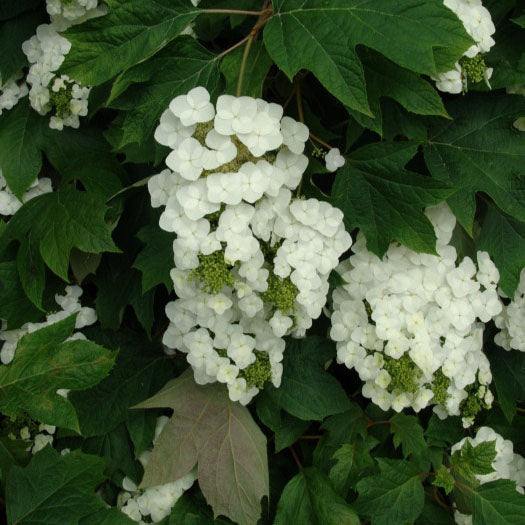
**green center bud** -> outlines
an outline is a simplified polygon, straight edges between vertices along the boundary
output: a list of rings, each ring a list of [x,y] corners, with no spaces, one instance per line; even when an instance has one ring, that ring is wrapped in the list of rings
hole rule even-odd
[[[70,114],[70,102],[72,98],[72,87],[74,84],[73,82],[65,81],[65,87],[60,89],[56,92],[51,89],[50,92],[50,105],[54,108],[56,117],[63,118]]]
[[[239,377],[243,377],[249,387],[255,386],[257,389],[262,390],[265,383],[271,380],[271,367],[268,355],[265,352],[255,351],[256,357],[256,361],[244,369],[239,372]]]
[[[467,418],[473,418],[481,411],[485,409],[489,408],[482,398],[478,397],[478,392],[481,385],[477,380],[474,384],[468,385],[465,389],[467,396],[461,403],[459,408],[462,417]]]
[[[217,294],[225,286],[233,286],[234,282],[233,276],[231,272],[231,268],[226,264],[224,257],[224,251],[220,250],[208,255],[199,254],[199,266],[190,273],[190,278],[195,278],[200,282],[200,286],[203,291],[210,294]]]
[[[270,272],[268,279],[268,288],[265,292],[261,294],[263,301],[274,304],[276,308],[284,314],[294,312],[295,310],[295,299],[299,291],[297,287],[292,282],[289,277],[284,279]]]
[[[435,403],[445,405],[446,401],[449,396],[447,390],[451,383],[451,380],[443,374],[441,367],[434,373],[434,377],[432,386],[432,390],[434,395],[434,399]]]
[[[486,68],[487,70],[486,64],[482,55],[479,54],[472,58],[466,57],[462,57],[459,62],[461,66],[462,70],[462,74],[467,78],[469,82],[476,83],[482,82],[484,79]]]
[[[420,387],[417,380],[421,375],[421,372],[417,366],[412,360],[406,352],[398,360],[384,354],[384,368],[392,378],[387,388],[388,392],[397,392],[395,391],[410,393],[414,393],[418,391]]]

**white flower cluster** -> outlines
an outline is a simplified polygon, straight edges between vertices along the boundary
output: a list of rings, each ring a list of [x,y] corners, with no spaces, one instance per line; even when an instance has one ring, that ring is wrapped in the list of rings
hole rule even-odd
[[[20,439],[28,443],[27,451],[31,451],[32,454],[35,454],[47,446],[53,444],[56,427],[51,425],[40,423],[38,427],[38,433],[32,436],[28,426],[24,426],[20,431]],[[17,438],[17,437],[11,434],[8,437],[13,440]]]
[[[462,22],[467,32],[476,41],[465,53],[462,59],[455,64],[455,69],[438,75],[436,86],[440,91],[457,94],[467,89],[469,80],[475,83],[485,80],[487,84],[492,74],[492,68],[487,68],[482,55],[488,52],[495,43],[492,36],[495,32],[495,26],[492,20],[490,12],[483,6],[481,0],[444,0],[444,5],[453,11]]]
[[[166,312],[171,322],[162,342],[169,348],[185,351],[199,384],[218,381],[227,384],[231,399],[247,404],[270,379],[276,387],[280,384],[285,335],[302,336],[322,311],[328,290],[328,275],[351,244],[351,237],[344,229],[342,212],[325,202],[294,198],[292,192],[299,184],[309,161],[303,152],[308,130],[305,125],[283,116],[283,108],[279,105],[248,97],[219,96],[215,109],[206,90],[200,87],[174,99],[162,116],[154,138],[172,149],[165,162],[169,168],[152,177],[148,184],[153,207],[166,206],[160,218],[161,229],[178,234],[173,244],[175,267],[171,273],[178,299],[167,305]]]
[[[130,519],[142,525],[149,523],[156,523],[161,521],[171,513],[171,510],[183,493],[192,486],[196,478],[195,472],[192,472],[177,480],[166,484],[148,488],[144,490],[139,490],[134,482],[130,478],[125,477],[122,484],[124,491],[119,494],[117,505],[123,513],[127,515]],[[157,420],[153,444],[155,444],[163,428],[169,419],[167,416],[161,416]],[[139,460],[145,468],[147,466],[151,452],[147,451],[140,456]]]
[[[22,197],[21,201],[11,192],[4,177],[0,168],[0,215],[7,216],[14,215],[22,205],[35,197],[52,191],[51,179],[44,177],[35,181]]]
[[[518,454],[514,453],[512,442],[505,439],[490,427],[480,427],[477,432],[474,438],[466,437],[452,447],[451,453],[461,450],[467,440],[474,447],[484,442],[488,442],[495,441],[496,456],[492,463],[494,472],[486,475],[481,475],[475,476],[482,485],[489,482],[501,479],[507,479],[516,482],[516,489],[520,494],[524,494],[525,478],[525,458]],[[459,525],[472,525],[472,516],[455,511],[455,521]]]
[[[355,253],[337,268],[346,283],[334,291],[331,337],[337,344],[337,360],[350,368],[355,368],[364,384],[362,393],[385,411],[391,408],[399,412],[408,406],[418,411],[432,403],[438,416],[463,415],[465,425],[470,424],[476,412],[491,405],[493,396],[488,387],[491,377],[489,363],[482,351],[483,325],[501,312],[502,307],[496,289],[500,274],[486,252],[477,252],[478,268],[467,256],[457,265],[456,249],[449,244],[456,221],[446,203],[426,209],[426,215],[433,224],[437,238],[436,255],[416,253],[398,243],[392,243],[383,259],[367,251],[364,237],[360,236],[351,250]]]
[[[75,21],[85,16],[91,11],[98,7],[98,0],[47,0],[47,12],[52,16],[58,17],[58,16],[70,21]]]
[[[0,75],[0,116],[4,110],[10,110],[17,104],[19,100],[27,95],[29,91],[25,81],[19,82],[23,75],[18,75],[8,80],[3,84]]]
[[[3,341],[3,345],[0,351],[0,361],[4,364],[8,364],[13,360],[17,345],[21,338],[28,333],[32,333],[40,329],[63,320],[74,313],[78,313],[76,318],[75,329],[77,330],[93,324],[97,321],[96,311],[89,307],[81,307],[80,298],[83,292],[79,286],[67,286],[64,295],[55,295],[56,303],[60,306],[61,310],[47,315],[46,321],[39,323],[26,323],[21,328],[12,330],[0,330],[0,341]],[[75,332],[68,340],[85,339],[85,336],[79,332]]]
[[[498,315],[495,320],[496,326],[502,330],[495,335],[495,343],[507,350],[513,349],[525,352],[525,267],[521,272],[519,284],[513,299],[509,304],[504,306],[501,315]],[[499,294],[505,297],[501,290]]]
[[[65,38],[57,34],[59,29],[56,24],[40,24],[35,35],[23,43],[22,49],[31,65],[26,81],[31,87],[29,94],[29,99],[32,107],[43,116],[53,110],[54,114],[50,117],[50,128],[62,130],[64,126],[79,127],[79,117],[87,115],[90,88],[82,86],[64,75],[57,77],[56,72],[63,62],[71,47],[71,43]]]

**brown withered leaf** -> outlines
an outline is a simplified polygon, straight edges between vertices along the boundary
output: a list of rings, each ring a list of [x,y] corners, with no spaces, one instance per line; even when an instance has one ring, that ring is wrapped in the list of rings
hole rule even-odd
[[[215,516],[223,514],[241,525],[256,525],[261,513],[261,499],[269,494],[269,481],[266,442],[266,438],[256,424],[247,408],[230,401],[226,388],[218,384],[200,386],[195,383],[192,372],[188,370],[171,381],[157,394],[133,408],[172,408],[174,413],[160,434],[144,473],[141,488],[167,483],[185,475],[197,465],[197,475],[200,487],[207,501],[213,508]]]

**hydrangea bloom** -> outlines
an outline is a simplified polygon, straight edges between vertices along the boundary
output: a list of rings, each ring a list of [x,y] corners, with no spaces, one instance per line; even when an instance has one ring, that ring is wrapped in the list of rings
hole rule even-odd
[[[58,33],[73,25],[81,23],[85,20],[105,14],[106,10],[103,6],[97,7],[98,0],[73,0],[66,2],[59,0],[48,0],[47,5],[48,11],[51,15],[51,23],[38,26],[36,34],[22,44],[22,49],[31,65],[26,80],[30,87],[29,98],[32,108],[40,114],[45,115],[51,112],[50,125],[52,129],[62,130],[64,126],[79,128],[79,117],[88,115],[88,100],[90,89],[64,75],[57,77],[56,73],[62,64],[71,47],[71,43]]]
[[[331,148],[325,157],[325,161],[327,170],[331,172],[334,172],[345,164],[345,159],[341,154],[339,148]]]
[[[508,350],[514,349],[525,352],[525,268],[521,272],[519,284],[514,296],[513,300],[503,307],[501,315],[497,316],[495,320],[496,326],[502,330],[495,336],[495,342],[500,346]],[[501,290],[500,294],[505,297]]]
[[[481,0],[444,0],[444,5],[453,11],[462,22],[467,32],[476,42],[466,51],[464,55],[451,71],[440,73],[436,79],[436,87],[441,91],[456,94],[460,93],[466,89],[469,81],[475,83],[485,80],[487,84],[492,74],[492,69],[486,67],[482,54],[487,53],[495,43],[492,36],[495,32],[495,26],[492,20],[490,12],[483,6]]]
[[[184,492],[192,486],[196,478],[195,473],[192,472],[175,481],[166,484],[148,488],[144,490],[139,490],[134,482],[128,477],[124,478],[122,484],[124,490],[119,494],[117,504],[121,511],[125,514],[132,520],[142,525],[149,523],[156,523],[162,521],[165,517],[169,516],[173,507]],[[157,420],[153,445],[155,444],[163,428],[169,419],[167,416],[161,416]],[[151,452],[146,450],[139,458],[144,468],[147,465]]]
[[[350,368],[355,368],[364,384],[361,392],[384,410],[392,408],[398,412],[407,407],[418,411],[431,404],[439,416],[463,415],[465,425],[469,425],[478,411],[491,405],[493,396],[488,387],[491,381],[490,364],[482,351],[483,325],[501,312],[502,307],[496,289],[500,274],[486,252],[477,252],[477,265],[467,256],[458,265],[456,250],[449,244],[456,221],[447,204],[426,209],[426,214],[433,224],[437,236],[436,255],[416,253],[397,243],[391,244],[384,258],[380,259],[366,249],[365,240],[361,235],[351,250],[355,253],[337,268],[346,283],[334,291],[331,337],[337,344],[337,360]]]
[[[29,91],[27,85],[24,81],[19,82],[23,75],[20,74],[8,80],[3,84],[0,76],[0,116],[4,110],[10,110],[17,104],[19,100],[27,95]]]
[[[171,322],[162,340],[168,349],[185,351],[198,383],[221,382],[227,384],[231,400],[247,404],[269,380],[280,386],[285,335],[302,336],[322,311],[328,290],[328,275],[351,244],[351,238],[344,228],[342,212],[325,202],[297,198],[291,193],[299,184],[309,160],[301,153],[308,135],[306,127],[283,115],[283,107],[250,97],[220,96],[214,108],[205,89],[200,87],[174,99],[163,116],[155,134],[158,141],[173,149],[165,161],[169,168],[152,177],[148,184],[153,207],[165,206],[160,219],[161,229],[178,234],[173,244],[175,266],[171,274],[178,299],[166,305],[166,312]]]
[[[0,168],[0,215],[7,216],[14,215],[22,205],[24,203],[39,195],[53,191],[52,190],[51,179],[44,177],[36,180],[22,197],[21,201],[11,192],[4,177]]]
[[[81,307],[80,298],[83,292],[79,286],[67,286],[64,295],[55,294],[55,300],[57,304],[61,309],[53,313],[47,314],[46,321],[39,323],[26,323],[21,328],[12,330],[0,330],[0,341],[3,341],[3,345],[0,351],[0,361],[4,364],[8,364],[13,360],[17,345],[19,341],[25,334],[34,332],[40,329],[63,320],[72,314],[77,313],[75,325],[75,329],[79,330],[96,322],[97,318],[95,310],[89,307]],[[80,332],[75,332],[69,339],[85,339],[85,336]],[[65,390],[58,393],[66,394]]]
[[[47,12],[52,16],[61,16],[67,20],[74,21],[86,16],[91,11],[97,8],[98,4],[98,0],[46,0]]]
[[[474,438],[466,437],[452,447],[451,452],[453,453],[462,449],[467,440],[474,447],[484,442],[488,442],[495,441],[496,456],[492,463],[493,472],[489,474],[476,476],[481,485],[500,479],[507,479],[516,482],[516,489],[519,493],[524,494],[525,478],[525,458],[518,454],[514,453],[513,444],[510,440],[505,439],[490,427],[480,427],[477,432]],[[455,511],[455,521],[460,525],[472,525],[472,516]]]

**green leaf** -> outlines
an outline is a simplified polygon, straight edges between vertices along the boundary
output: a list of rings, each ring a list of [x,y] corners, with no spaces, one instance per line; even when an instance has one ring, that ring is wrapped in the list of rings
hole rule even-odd
[[[122,185],[119,177],[125,174],[116,158],[111,152],[110,147],[99,129],[88,127],[84,127],[80,130],[67,127],[60,131],[55,131],[46,126],[43,133],[43,142],[42,147],[48,159],[62,177],[62,182],[79,181],[90,194],[96,195],[103,203],[121,189]]]
[[[518,351],[505,351],[495,344],[488,344],[485,352],[489,359],[494,383],[496,387],[498,403],[506,418],[511,423],[516,413],[516,407],[517,401],[525,400],[525,354]]]
[[[9,472],[14,465],[24,466],[29,461],[30,455],[27,450],[28,446],[28,442],[18,439],[11,439],[8,437],[0,437],[0,471],[2,483],[4,487]]]
[[[262,41],[256,41],[252,43],[244,75],[243,90],[242,95],[248,96],[256,98],[261,97],[264,81],[272,64],[272,60],[268,55]],[[220,66],[220,72],[224,75],[226,82],[224,93],[234,95],[236,95],[237,82],[241,63],[244,52],[244,47],[239,47],[224,57]]]
[[[349,408],[350,403],[342,387],[332,375],[325,371],[324,366],[327,362],[335,357],[335,346],[327,339],[316,336],[312,336],[305,339],[288,339],[286,350],[284,354],[282,382],[280,388],[275,388],[272,384],[265,385],[265,392],[276,405],[299,419],[308,420],[321,420],[330,415],[343,412]]]
[[[496,455],[495,441],[488,441],[482,442],[475,446],[472,446],[471,441],[467,439],[460,450],[456,451],[451,457],[450,461],[451,467],[460,477],[475,485],[479,484],[478,483],[475,476],[479,475],[486,475],[495,471],[492,465]]]
[[[485,58],[488,67],[494,68],[493,74],[490,80],[490,84],[493,89],[497,89],[515,86],[525,82],[525,54],[524,31],[514,24],[507,21],[498,28],[498,37],[495,44]]]
[[[407,171],[404,167],[417,152],[417,143],[407,142],[369,144],[351,154],[344,167],[338,170],[332,190],[333,205],[338,207],[343,211],[348,232],[358,227],[363,231],[367,241],[367,249],[381,257],[386,251],[390,243],[395,240],[418,252],[435,253],[435,235],[433,226],[423,213],[423,208],[430,205],[435,205],[455,192],[450,186],[413,172]]]
[[[105,509],[101,510],[84,518],[79,521],[79,525],[133,525],[137,522],[133,521],[118,508],[114,507],[115,508]]]
[[[145,451],[151,448],[151,444],[154,438],[158,414],[154,411],[129,411],[127,417],[126,426],[134,446],[134,452],[136,459]]]
[[[441,465],[437,472],[437,476],[433,480],[432,484],[436,486],[444,489],[447,496],[452,491],[455,485],[455,480],[450,471],[445,465]]]
[[[525,514],[525,496],[517,492],[515,482],[502,479],[482,485],[475,489],[472,500],[473,504],[473,525],[519,525],[523,523],[523,517]]]
[[[107,15],[100,17],[70,28],[64,35],[73,45],[61,68],[62,72],[83,83],[95,86],[109,80],[119,73],[151,57],[182,32],[199,13],[198,9],[192,7],[188,0],[157,0],[153,2],[146,0],[108,0],[109,10]]]
[[[415,525],[456,525],[456,523],[451,512],[446,512],[443,508],[432,502],[428,499],[426,499],[421,516],[416,520]]]
[[[291,523],[298,523],[306,525],[315,525],[319,524],[328,525],[359,525],[360,521],[356,513],[351,506],[347,504],[343,498],[336,493],[324,475],[317,468],[312,467],[302,469],[284,488],[279,501],[274,525],[287,525]]]
[[[381,103],[381,98],[388,97],[396,101],[407,110],[412,113],[424,115],[436,115],[446,117],[448,116],[440,96],[430,84],[416,73],[400,67],[377,53],[370,51],[362,57],[370,107],[376,118],[372,118],[354,110],[350,110],[351,114],[360,125],[370,129],[383,136],[383,121]]]
[[[451,445],[456,443],[464,437],[462,425],[459,417],[448,417],[442,421],[436,414],[432,414],[425,432],[425,437],[430,445],[436,445],[444,448],[446,444]]]
[[[415,465],[405,461],[382,458],[378,458],[378,463],[381,473],[362,479],[357,485],[359,496],[355,504],[357,511],[371,517],[374,525],[389,525],[411,523],[422,513],[424,502],[424,492],[422,484],[422,479]]]
[[[9,525],[19,524],[74,525],[78,524],[80,519],[102,508],[103,504],[94,491],[104,479],[104,461],[100,458],[83,454],[77,451],[61,456],[55,450],[48,446],[34,456],[30,464],[23,469],[18,467],[12,468],[7,480],[6,493],[7,521]]]
[[[275,440],[275,453],[277,453],[296,442],[310,425],[310,421],[304,421],[284,412],[281,416],[281,423],[277,428],[273,429],[275,434],[274,438]]]
[[[365,440],[361,439],[357,439],[351,444],[345,443],[334,453],[333,458],[335,462],[329,472],[329,478],[337,492],[344,496],[350,488],[354,487],[358,480],[372,474],[375,469],[375,463],[369,451],[378,444],[378,440],[369,435]]]
[[[34,11],[30,11],[1,25],[0,36],[0,49],[2,49],[0,56],[0,84],[4,83],[21,71],[22,68],[27,65],[27,59],[25,55],[22,51],[22,43],[34,34],[40,18],[39,13]]]
[[[24,336],[18,344],[12,364],[0,367],[0,411],[10,417],[15,417],[25,411],[36,420],[49,424],[71,429],[76,431],[80,430],[76,413],[70,401],[55,392],[59,389],[81,390],[92,387],[108,374],[115,362],[116,352],[111,352],[87,340],[65,341],[73,332],[76,316],[72,315],[64,320]]]
[[[411,454],[416,456],[424,453],[427,449],[427,445],[424,438],[423,429],[420,424],[417,417],[400,413],[392,417],[390,427],[393,437],[394,446],[398,448],[401,444],[403,452],[405,458]]]
[[[477,250],[487,251],[494,261],[500,273],[499,285],[508,297],[513,297],[519,283],[521,271],[525,265],[525,222],[514,219],[503,213],[494,206],[490,205],[483,221],[481,231],[476,244]]]
[[[95,196],[87,192],[81,192],[69,185],[57,191],[45,194],[35,198],[26,203],[10,220],[0,242],[4,246],[14,239],[21,241],[31,232],[32,242],[38,243],[40,254],[48,267],[61,278],[68,281],[69,256],[73,246],[87,253],[115,252],[119,251],[111,238],[110,230],[104,221],[104,217],[107,207]]]
[[[17,255],[17,266],[21,283],[25,293],[34,305],[41,310],[43,310],[42,302],[42,298],[45,286],[45,266],[38,249],[38,244],[31,241],[31,232],[29,232],[28,237],[22,240]]]
[[[367,90],[362,65],[354,48],[360,44],[378,51],[397,64],[414,72],[436,76],[435,48],[443,48],[450,56],[448,65],[452,65],[472,43],[457,17],[438,0],[399,0],[395,2],[388,0],[329,0],[322,3],[316,0],[283,0],[274,3],[274,15],[264,29],[264,41],[268,52],[278,66],[291,79],[301,69],[312,71],[326,89],[347,106],[367,115],[372,116],[367,100]]]
[[[42,158],[40,150],[42,119],[30,106],[27,99],[19,102],[12,110],[4,112],[0,119],[0,167],[9,187],[14,194],[20,199],[39,174],[42,166]]]
[[[73,248],[70,255],[70,266],[76,280],[80,285],[87,276],[95,273],[99,266],[101,261],[101,254],[91,254],[83,252],[75,248]]]
[[[256,525],[261,513],[260,502],[262,497],[269,495],[269,484],[266,445],[266,439],[253,420],[247,408],[230,401],[226,388],[219,384],[196,386],[192,371],[188,370],[176,379],[169,382],[159,393],[148,400],[139,404],[136,408],[157,408],[168,407],[174,410],[173,415],[160,434],[145,470],[142,487],[154,486],[178,479],[192,470],[197,463],[199,485],[208,503],[212,506],[215,515],[223,514],[241,525]]]
[[[145,245],[135,260],[133,267],[142,272],[142,294],[163,283],[169,292],[173,289],[173,283],[170,276],[170,272],[173,267],[173,235],[160,229],[157,225],[146,225],[138,232],[137,236]]]
[[[146,62],[141,63],[119,76],[112,89],[109,106],[126,111],[122,126],[121,146],[134,142],[142,143],[151,137],[162,113],[167,109],[172,99],[178,95],[185,93],[196,86],[202,86],[213,92],[219,80],[218,57],[199,44],[195,39],[189,36],[183,36],[178,38],[154,57]]]
[[[153,324],[153,311],[154,291],[150,290],[143,295],[139,272],[127,264],[127,256],[111,255],[103,260],[96,277],[96,284],[98,288],[98,293],[95,301],[97,315],[103,328],[110,328],[116,330],[120,327],[126,306],[131,305],[139,321],[149,335]],[[117,281],[120,286],[114,286]]]
[[[41,320],[42,316],[42,312],[37,309],[33,303],[29,301],[20,281],[20,278],[15,261],[8,261],[4,262],[0,262],[0,318],[6,321],[8,330],[18,328],[27,322],[32,322]]]
[[[100,131],[90,128],[79,130],[66,128],[62,131],[51,130],[46,117],[42,117],[29,106],[27,99],[23,99],[11,110],[4,113],[0,119],[0,167],[9,187],[17,197],[21,198],[40,173],[42,166],[42,150],[51,163],[62,176],[64,181],[80,180],[86,189],[96,194],[104,201],[120,189],[121,185],[118,177],[122,172],[119,164],[110,152],[109,146],[102,136]]]
[[[361,408],[355,403],[351,403],[349,408],[346,412],[329,417],[323,422],[322,429],[325,430],[313,454],[314,465],[328,472],[331,465],[334,464],[333,459],[336,453],[343,444],[352,444],[360,437],[365,438],[367,434],[367,420]]]
[[[112,477],[116,472],[120,472],[127,476],[138,483],[142,474],[142,469],[139,462],[135,460],[135,456],[133,452],[133,444],[124,424],[121,424],[114,429],[103,435],[87,438],[82,445],[82,451],[86,453],[102,457],[106,459],[106,472]],[[121,479],[123,474],[120,474]]]
[[[435,124],[431,129],[429,134],[430,138],[425,148],[425,160],[433,178],[458,186],[459,190],[447,200],[449,204],[462,226],[472,235],[473,223],[476,208],[475,193],[481,191],[491,196],[499,207],[514,218],[525,221],[525,178],[523,174],[523,167],[525,163],[525,135],[514,128],[513,123],[516,118],[525,114],[525,98],[499,94],[469,94],[469,96],[455,99],[446,107],[455,121]]]
[[[171,366],[167,366],[167,359],[161,348],[147,341],[142,337],[125,331],[107,333],[98,331],[99,336],[89,335],[99,343],[110,349],[120,349],[114,366],[109,375],[93,388],[80,392],[71,392],[68,397],[74,406],[78,416],[82,435],[88,437],[106,434],[123,422],[128,421],[132,413],[129,408],[157,392],[172,376]],[[142,412],[134,412],[137,418]],[[103,399],[104,403],[99,402]]]
[[[221,525],[232,524],[229,520],[221,518],[213,519],[213,514],[200,494],[193,492],[185,492],[177,501],[172,510],[166,525]]]

